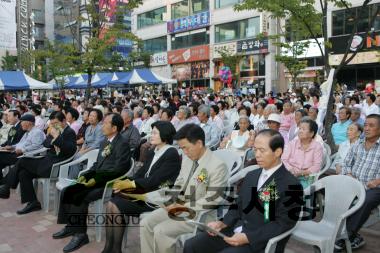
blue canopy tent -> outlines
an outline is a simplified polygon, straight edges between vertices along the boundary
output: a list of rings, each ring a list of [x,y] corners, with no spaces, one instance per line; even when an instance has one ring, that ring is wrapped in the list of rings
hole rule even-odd
[[[54,84],[46,83],[37,80],[32,78],[21,71],[0,71],[0,90],[14,91],[31,90],[51,90],[54,88]]]
[[[110,81],[114,78],[114,73],[97,73],[93,79],[91,85],[91,86],[97,88],[103,88],[107,86]]]
[[[68,77],[68,81],[64,86],[65,89],[75,89],[76,85],[77,84],[83,82],[87,80],[87,74],[82,74],[78,76],[70,76]]]
[[[132,71],[127,75],[123,78],[116,80],[110,82],[110,86],[126,85],[139,84],[162,84],[164,79],[163,77],[161,81],[158,77],[158,75],[154,74],[151,70],[147,69],[135,69]]]

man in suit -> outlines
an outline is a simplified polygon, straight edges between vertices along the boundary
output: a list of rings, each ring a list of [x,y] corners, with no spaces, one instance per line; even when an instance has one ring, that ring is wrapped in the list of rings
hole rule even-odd
[[[7,140],[3,143],[1,145],[0,150],[11,150],[13,146],[17,144],[21,139],[23,136],[25,132],[22,128],[20,122],[20,118],[21,116],[19,111],[15,110],[10,110],[7,115],[8,115],[8,123],[13,126],[9,129]],[[0,168],[0,182],[3,182],[3,179],[2,168],[10,164],[4,163]],[[1,159],[3,161],[8,159]]]
[[[193,124],[187,124],[180,129],[175,136],[175,138],[186,156],[183,156],[182,164],[180,173],[176,180],[174,187],[178,187],[182,193],[178,197],[181,203],[174,203],[156,210],[151,213],[144,218],[141,223],[140,233],[141,245],[141,252],[148,253],[148,252],[165,253],[175,252],[175,246],[177,237],[183,234],[192,232],[195,227],[185,222],[172,220],[168,216],[168,212],[174,208],[185,207],[192,209],[198,214],[212,206],[216,206],[223,200],[214,197],[218,190],[223,192],[227,186],[228,170],[226,164],[214,155],[210,150],[205,147],[205,135],[200,126]]]
[[[294,227],[298,219],[297,214],[302,208],[295,202],[291,201],[290,190],[294,191],[302,201],[302,187],[297,180],[284,166],[281,161],[281,156],[283,152],[284,141],[280,133],[274,130],[267,129],[259,132],[256,138],[254,145],[257,163],[262,169],[255,170],[247,174],[244,180],[240,190],[236,205],[231,207],[222,220],[208,223],[208,226],[227,235],[223,238],[210,234],[204,232],[197,235],[191,239],[186,241],[184,253],[203,252],[226,252],[246,253],[264,252],[268,240]],[[276,252],[283,252],[287,239],[277,246]],[[271,197],[265,200],[262,194],[268,191]],[[264,201],[268,201],[269,208],[265,212],[262,206],[265,205]]]
[[[7,146],[7,149],[4,150],[4,152],[0,152],[0,171],[7,166],[13,165],[18,161],[18,157],[24,153],[40,149],[43,147],[43,142],[45,139],[45,134],[39,129],[35,125],[35,116],[28,114],[25,115],[20,118],[22,129],[26,132],[21,139],[17,144],[11,146]],[[3,179],[3,184],[5,183]],[[9,190],[8,195],[9,197]],[[0,193],[1,196],[1,190]]]
[[[66,124],[65,115],[61,112],[53,112],[50,117],[50,130],[42,146],[49,148],[45,157],[41,158],[21,158],[16,164],[15,168],[9,171],[6,177],[6,184],[0,188],[0,192],[7,191],[7,196],[9,199],[9,188],[16,188],[19,182],[20,183],[21,195],[21,203],[27,203],[23,209],[17,211],[18,214],[25,214],[33,211],[37,211],[41,209],[41,205],[36,196],[33,185],[33,178],[46,178],[50,177],[52,166],[54,164],[67,159],[75,154],[76,150],[76,136],[74,131]]]
[[[92,202],[102,198],[104,188],[107,182],[125,174],[130,169],[131,163],[131,157],[129,145],[124,137],[120,133],[123,127],[123,121],[120,115],[115,113],[111,113],[105,117],[102,127],[102,131],[106,138],[102,144],[96,162],[89,170],[79,177],[76,184],[67,187],[62,191],[58,216],[58,224],[67,224],[63,229],[53,235],[53,239],[61,239],[73,235],[72,239],[63,249],[64,252],[73,252],[89,242],[88,236],[86,232],[87,230],[86,220],[88,211],[88,205]]]

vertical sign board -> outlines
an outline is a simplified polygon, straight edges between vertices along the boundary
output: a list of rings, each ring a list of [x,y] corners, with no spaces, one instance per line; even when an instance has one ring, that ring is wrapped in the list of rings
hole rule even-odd
[[[30,46],[29,33],[30,33],[29,24],[29,1],[27,0],[18,0],[18,17],[19,15],[18,21],[19,19],[18,28],[18,41],[19,45],[18,48],[20,52],[24,52],[29,50]]]
[[[0,49],[9,50],[17,50],[16,39],[16,31],[17,31],[15,14],[16,6],[16,0],[0,0]]]

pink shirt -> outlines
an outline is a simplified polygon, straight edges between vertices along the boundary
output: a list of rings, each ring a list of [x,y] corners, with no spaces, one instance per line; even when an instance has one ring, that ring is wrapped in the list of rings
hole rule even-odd
[[[295,125],[295,117],[293,113],[288,114],[286,115],[282,113],[281,115],[281,119],[280,132],[282,131],[286,132],[284,131],[288,132],[290,128],[294,123]]]
[[[70,123],[70,127],[74,130],[76,134],[78,134],[80,127],[81,129],[82,123],[78,122],[79,121],[74,121],[71,125]]]
[[[283,155],[282,156],[282,160],[285,166],[288,170],[292,169],[298,173],[304,170],[308,170],[312,173],[316,173],[320,171],[323,157],[323,146],[317,141],[314,138],[306,151],[302,149],[300,140],[297,138],[290,142],[285,146]]]

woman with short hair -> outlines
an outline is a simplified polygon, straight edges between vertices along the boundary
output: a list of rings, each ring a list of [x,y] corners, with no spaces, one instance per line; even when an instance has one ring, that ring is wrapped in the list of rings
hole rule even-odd
[[[356,123],[351,123],[347,129],[347,133],[348,139],[339,145],[339,149],[336,156],[333,164],[332,167],[336,169],[336,174],[340,174],[342,169],[343,163],[344,160],[350,148],[360,137],[363,131],[363,127],[360,124]]]
[[[149,142],[157,148],[150,151],[148,158],[143,167],[138,170],[135,175],[124,180],[117,180],[113,186],[115,196],[107,203],[107,214],[121,217],[123,222],[111,225],[106,227],[106,242],[102,253],[121,253],[123,237],[126,228],[126,224],[124,219],[124,215],[130,217],[138,217],[141,213],[146,212],[153,211],[155,206],[144,201],[133,198],[134,194],[145,194],[157,190],[162,187],[173,185],[179,173],[181,166],[180,158],[176,149],[172,145],[174,136],[176,132],[174,127],[170,122],[158,121],[152,124],[152,134]]]
[[[323,156],[323,145],[314,138],[318,131],[318,126],[316,122],[309,118],[306,117],[301,120],[298,133],[298,138],[294,139],[285,146],[283,155],[282,156],[282,160],[286,168],[293,174],[297,177],[301,177],[301,183],[304,178],[307,180],[310,175],[320,172]]]

